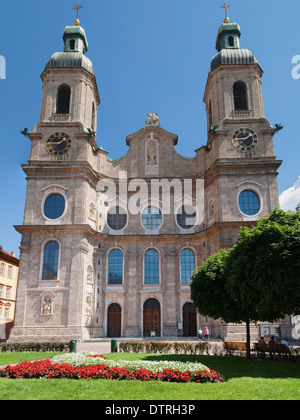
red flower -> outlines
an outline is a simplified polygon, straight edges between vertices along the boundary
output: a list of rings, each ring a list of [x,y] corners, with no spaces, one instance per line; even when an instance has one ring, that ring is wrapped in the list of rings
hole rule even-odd
[[[109,367],[104,364],[91,366],[89,365],[77,367],[67,364],[52,363],[50,359],[33,362],[23,362],[13,366],[9,365],[0,370],[0,377],[17,378],[41,378],[39,377],[54,378],[84,379],[88,378],[95,379],[129,380],[150,381],[158,380],[161,381],[186,383],[191,382],[203,383],[208,381],[213,383],[225,381],[224,377],[217,372],[212,370],[207,370],[196,372],[193,376],[190,371],[180,372],[179,370],[165,369],[161,372],[153,372],[142,367],[132,372],[125,368],[121,367]],[[105,359],[102,355],[96,355],[90,357],[97,357]]]

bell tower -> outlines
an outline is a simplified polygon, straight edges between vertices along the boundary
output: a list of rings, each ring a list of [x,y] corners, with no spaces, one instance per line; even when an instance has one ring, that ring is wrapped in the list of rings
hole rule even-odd
[[[94,72],[92,63],[86,55],[88,48],[87,38],[84,29],[78,25],[65,27],[63,34],[64,51],[54,53],[47,64],[41,76],[43,83],[43,93],[40,117],[40,122],[77,122],[81,123],[84,129],[90,129],[96,132],[97,126],[97,110],[100,100]]]
[[[215,207],[218,211],[217,217],[220,222],[239,221],[251,222],[266,214],[270,214],[279,204],[278,197],[277,170],[282,162],[276,160],[273,144],[273,137],[277,130],[269,122],[265,117],[262,90],[262,78],[263,72],[253,52],[240,46],[241,28],[237,23],[231,23],[226,13],[226,18],[218,30],[216,42],[217,54],[212,58],[205,91],[204,99],[207,115],[207,160],[214,169],[214,191],[218,191]],[[216,194],[208,191],[213,188],[209,186],[207,192],[211,197]],[[228,7],[225,1],[226,12]]]
[[[204,98],[207,112],[207,121],[208,131],[219,126],[226,119],[240,120],[245,119],[257,119],[264,118],[264,110],[262,94],[261,78],[263,73],[258,61],[252,51],[248,49],[240,49],[240,43],[241,31],[240,26],[236,23],[229,23],[227,18],[226,22],[221,25],[218,31],[216,43],[216,48],[218,52],[212,59]]]
[[[64,341],[72,338],[81,338],[90,325],[90,319],[95,299],[95,285],[92,280],[93,253],[94,247],[87,238],[95,218],[91,211],[95,208],[97,180],[93,168],[96,164],[96,152],[97,110],[100,100],[92,62],[86,55],[88,48],[87,37],[77,18],[72,26],[67,26],[63,33],[63,51],[54,53],[46,65],[41,77],[43,85],[40,119],[32,131],[27,134],[31,142],[31,148],[29,162],[22,167],[27,177],[27,190],[23,225],[14,227],[22,235],[20,260],[22,267],[19,278],[18,298],[21,303],[16,310],[15,323],[10,340],[19,341],[38,341],[41,333],[50,341]]]

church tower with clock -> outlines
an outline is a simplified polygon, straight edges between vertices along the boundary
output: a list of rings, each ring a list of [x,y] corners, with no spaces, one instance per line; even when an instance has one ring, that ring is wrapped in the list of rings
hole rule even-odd
[[[216,46],[217,53],[212,59],[204,96],[207,115],[207,144],[196,151],[193,159],[180,156],[175,149],[179,137],[161,128],[158,113],[149,113],[143,128],[125,138],[129,149],[126,155],[116,160],[109,159],[107,151],[97,147],[97,113],[100,100],[93,65],[86,55],[88,44],[85,32],[76,19],[74,26],[66,27],[63,34],[64,51],[53,54],[42,73],[43,91],[40,120],[29,134],[31,149],[29,161],[22,167],[27,177],[27,190],[23,225],[15,228],[22,234],[19,282],[15,322],[10,341],[63,341],[113,337],[196,337],[198,328],[208,326],[212,335],[231,340],[240,340],[246,328],[205,317],[197,313],[191,300],[189,283],[193,272],[211,255],[235,243],[241,226],[250,226],[260,217],[271,213],[279,204],[277,181],[277,171],[281,163],[274,154],[273,137],[276,132],[265,117],[262,94],[262,69],[252,51],[240,47],[240,26],[226,18],[218,31]],[[171,179],[169,186],[171,211],[166,214],[163,200],[160,196],[155,200],[139,196],[139,213],[132,212],[125,198],[134,199],[141,184],[151,192],[152,185]],[[179,197],[175,186],[183,186],[188,179],[191,184],[190,196]],[[272,329],[281,328],[282,335],[288,337],[292,328],[288,318]],[[116,198],[109,200],[104,193],[111,183],[115,185]],[[203,198],[197,201],[196,186],[203,185]],[[252,334],[255,339],[260,332],[258,326],[252,326]]]

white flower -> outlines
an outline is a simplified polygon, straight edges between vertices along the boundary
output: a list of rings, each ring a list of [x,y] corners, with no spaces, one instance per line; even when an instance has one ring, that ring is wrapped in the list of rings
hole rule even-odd
[[[53,363],[63,364],[64,363],[72,365],[76,367],[88,365],[94,365],[103,364],[110,367],[116,367],[125,368],[130,371],[134,371],[142,367],[147,370],[154,372],[161,372],[165,369],[173,369],[174,371],[178,370],[181,373],[189,371],[193,374],[198,371],[209,370],[206,366],[201,363],[186,362],[170,361],[143,361],[139,360],[135,361],[129,361],[123,360],[115,361],[106,359],[89,357],[87,356],[96,354],[94,353],[81,352],[83,353],[69,353],[53,357],[52,360]]]

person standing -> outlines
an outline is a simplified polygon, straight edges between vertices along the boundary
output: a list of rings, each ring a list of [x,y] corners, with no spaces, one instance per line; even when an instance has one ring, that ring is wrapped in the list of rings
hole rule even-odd
[[[205,333],[204,338],[205,336],[205,342],[208,341],[209,341],[209,333],[210,335],[208,327],[206,325],[205,329]]]
[[[202,341],[203,336],[203,332],[201,328],[200,328],[198,332],[199,343],[203,342]]]

